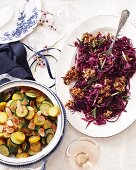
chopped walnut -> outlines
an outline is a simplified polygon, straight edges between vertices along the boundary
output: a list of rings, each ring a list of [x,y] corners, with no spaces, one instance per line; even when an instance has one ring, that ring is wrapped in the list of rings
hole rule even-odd
[[[75,107],[74,106],[74,101],[72,100],[68,100],[66,104],[64,105],[69,108]]]
[[[66,74],[64,78],[63,76],[64,83],[67,85],[71,83],[72,81],[77,79],[78,77],[78,73],[74,65]]]
[[[85,68],[87,69],[83,69],[83,76],[87,81],[90,77],[91,78],[95,76],[95,70],[90,68]]]
[[[111,95],[110,90],[111,92],[111,86],[109,85],[104,85],[100,90],[100,94],[104,94],[105,97],[107,97]]]
[[[103,101],[103,97],[100,97],[98,101],[98,104],[101,104]]]
[[[115,89],[118,91],[123,92],[125,91],[125,88],[126,84],[125,86],[126,82],[126,78],[123,76],[121,77],[116,78],[114,84],[113,84]]]
[[[97,39],[93,39],[91,44],[93,48],[94,48],[99,45],[98,42],[98,40]]]
[[[106,37],[107,40],[110,40],[114,38],[114,36],[109,33],[108,33]]]
[[[103,87],[100,91],[101,94],[105,94],[105,93],[110,91],[111,86],[110,85],[107,85],[103,86]]]
[[[112,111],[106,110],[108,111],[104,113],[104,115],[106,118],[110,116],[112,113]]]
[[[104,85],[105,85],[109,84],[113,81],[109,79],[104,79]]]
[[[90,44],[90,43],[94,37],[93,36],[93,35],[88,33],[84,33],[82,37],[83,44],[84,43]]]
[[[104,79],[104,86],[101,88],[100,93],[100,94],[104,94],[105,97],[107,97],[111,95],[110,90],[111,92],[111,88],[110,83],[113,81],[109,79]]]
[[[107,97],[111,96],[111,94],[108,90],[105,94],[105,97]]]
[[[84,95],[84,94],[83,90],[79,88],[74,87],[70,89],[70,94],[74,97],[82,98]]]

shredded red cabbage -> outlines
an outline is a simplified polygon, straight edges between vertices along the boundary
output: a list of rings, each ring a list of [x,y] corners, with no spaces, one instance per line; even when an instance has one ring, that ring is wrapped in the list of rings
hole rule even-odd
[[[75,43],[76,48],[77,46],[77,51],[74,68],[77,74],[76,79],[75,77],[76,82],[70,90],[72,96],[72,100],[67,103],[67,106],[73,111],[78,111],[83,113],[85,118],[81,118],[86,121],[88,126],[92,121],[94,124],[101,125],[106,124],[106,122],[113,122],[117,120],[121,114],[125,109],[128,102],[129,93],[130,87],[129,83],[131,78],[136,71],[136,51],[133,47],[132,43],[130,39],[124,36],[117,39],[112,50],[112,55],[104,55],[103,52],[108,50],[113,40],[113,38],[110,34],[106,35],[99,33],[95,36],[89,33],[85,33],[80,41],[79,38]],[[71,78],[66,76],[65,78],[69,79],[69,84]]]

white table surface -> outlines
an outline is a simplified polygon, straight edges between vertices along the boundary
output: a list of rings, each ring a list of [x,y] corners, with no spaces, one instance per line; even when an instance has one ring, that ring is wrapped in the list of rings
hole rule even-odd
[[[40,40],[42,47],[42,42],[50,43],[52,44],[56,41],[64,36],[66,36],[58,45],[59,48],[62,48],[63,43],[67,37],[70,32],[79,24],[83,21],[90,17],[97,15],[115,15],[120,16],[121,11],[127,8],[131,13],[129,20],[136,25],[136,9],[135,11],[136,4],[136,0],[77,0],[73,0],[69,1],[65,0],[45,0],[45,9],[48,9],[51,13],[57,14],[61,12],[64,13],[64,16],[60,16],[60,20],[56,21],[56,25],[58,26],[58,31],[54,33],[45,29],[43,32],[42,27],[40,31],[45,33],[45,41]],[[135,159],[136,155],[136,142],[135,138],[136,130],[136,122],[131,127],[119,134],[112,137],[106,138],[94,138],[100,146],[100,159],[98,167],[98,170],[136,170],[136,163]],[[84,135],[75,130],[68,122],[67,124],[66,133],[61,145],[51,156],[48,161],[47,166],[47,170],[66,170],[64,160],[64,156],[66,148],[70,142],[80,137],[84,136]],[[48,38],[50,34],[50,42]],[[47,33],[49,33],[47,37],[46,35]],[[40,42],[39,44],[38,43],[40,49]]]
[[[129,20],[135,25],[136,25],[136,11],[135,9],[136,5],[136,1],[134,0],[79,0],[73,0],[69,1],[65,0],[48,0],[44,2],[50,10],[53,11],[57,12],[57,10],[61,9],[66,10],[70,8],[72,11],[71,19],[66,18],[70,24],[69,25],[66,23],[62,24],[63,28],[64,28],[63,32],[68,36],[68,35],[72,30],[75,27],[80,23],[90,17],[97,15],[115,15],[120,16],[121,11],[124,9],[128,9],[131,12]],[[98,167],[98,170],[135,170],[136,168],[136,163],[135,159],[136,155],[136,136],[135,138],[136,130],[136,122],[126,130],[119,134],[112,137],[106,138],[95,138],[95,139],[98,143],[100,146],[100,159]],[[65,152],[66,148],[70,142],[80,137],[84,136],[84,135],[75,130],[68,122],[67,124],[66,133],[63,141],[61,145],[56,152],[52,154],[52,155],[49,159],[47,165],[47,170],[65,170],[64,157]],[[66,16],[67,18],[69,14],[68,11]],[[60,47],[62,43],[61,41],[60,45]]]
[[[49,30],[47,26],[45,26],[38,28],[32,33],[23,40],[24,42],[29,44],[37,49],[41,49],[45,45],[49,45],[53,44],[60,39],[64,37],[62,41],[59,42],[56,46],[60,49],[62,49],[63,44],[69,33],[79,24],[83,21],[90,17],[98,15],[115,15],[120,16],[121,11],[124,9],[128,9],[131,14],[129,20],[136,26],[136,0],[43,0],[43,4],[44,8],[57,16],[56,22],[57,32]],[[100,147],[100,158],[98,168],[98,170],[136,170],[136,160],[135,162],[136,154],[136,122],[128,128],[128,129],[117,135],[107,138],[94,138],[98,143]],[[66,132],[65,136],[60,146],[50,157],[47,163],[47,170],[66,170],[64,162],[64,156],[66,148],[70,142],[80,137],[83,137],[84,135],[75,130],[69,123],[67,123]],[[44,83],[44,79],[38,76],[37,81]],[[56,58],[57,56],[59,60],[59,54],[56,54]],[[61,12],[64,15],[60,15]]]

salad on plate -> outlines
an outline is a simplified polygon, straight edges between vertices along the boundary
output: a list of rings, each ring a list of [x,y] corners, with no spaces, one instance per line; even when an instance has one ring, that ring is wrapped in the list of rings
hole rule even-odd
[[[64,83],[70,86],[69,92],[70,90],[71,99],[66,103],[66,107],[68,107],[73,112],[77,111],[83,113],[82,119],[87,122],[87,126],[91,123],[98,125],[102,125],[108,122],[114,122],[119,119],[120,115],[126,111],[125,109],[127,105],[130,94],[130,79],[134,74],[136,70],[136,51],[130,39],[125,36],[117,38],[112,50],[112,54],[108,56],[102,53],[108,50],[112,42],[114,37],[110,34],[104,34],[99,32],[96,34],[84,33],[81,39],[77,39],[74,44],[76,48],[76,53],[75,60],[70,69],[63,78]]]

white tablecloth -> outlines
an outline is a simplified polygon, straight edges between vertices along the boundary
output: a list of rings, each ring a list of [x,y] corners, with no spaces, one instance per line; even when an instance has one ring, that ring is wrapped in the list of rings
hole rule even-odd
[[[136,168],[136,163],[135,159],[136,155],[136,141],[135,137],[136,131],[136,122],[126,130],[119,134],[112,137],[106,138],[95,138],[95,140],[99,143],[100,147],[100,157],[99,164],[97,169],[100,170],[135,170]],[[71,8],[73,13],[72,12],[71,20],[69,20],[70,26],[72,27],[66,27],[68,28],[64,31],[68,34],[71,32],[72,28],[76,27],[79,23],[88,18],[97,15],[115,15],[120,16],[121,11],[124,9],[128,9],[131,13],[129,19],[135,26],[136,24],[136,9],[135,11],[136,1],[134,0],[99,0],[73,0],[69,1],[63,0],[53,0],[49,2],[47,0],[47,3],[51,7],[52,11],[55,9],[64,9]],[[85,135],[81,134],[77,131],[69,124],[68,123],[65,137],[60,147],[50,158],[47,164],[47,170],[65,170],[64,157],[65,152],[66,148],[70,142]],[[68,16],[68,11],[67,14]]]
[[[54,14],[54,18],[53,19],[56,25],[57,31],[51,31],[47,26],[39,27],[32,33],[23,40],[26,43],[30,45],[39,50],[45,45],[51,45],[62,38],[64,38],[55,46],[61,49],[65,40],[70,32],[80,23],[90,17],[98,15],[115,15],[120,16],[121,11],[126,8],[131,12],[129,20],[136,26],[136,0],[68,0],[70,1],[64,0],[43,0],[43,4],[45,9]],[[136,130],[136,123],[132,123],[134,124],[128,128],[128,129],[119,134],[112,137],[106,138],[94,138],[100,146],[100,158],[98,168],[98,170],[136,170],[136,163],[135,159],[136,155],[136,136],[135,138]],[[66,129],[66,133],[61,145],[56,152],[51,155],[48,161],[47,166],[47,170],[66,170],[64,159],[65,150],[69,143],[78,138],[84,136],[77,131],[68,123]],[[39,77],[39,75],[35,75],[37,81],[44,83],[45,81],[43,77]],[[59,60],[59,52],[55,55]],[[30,54],[28,51],[28,59]],[[1,169],[4,170],[4,167]]]

